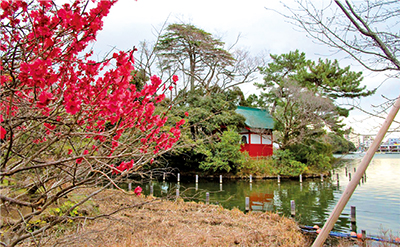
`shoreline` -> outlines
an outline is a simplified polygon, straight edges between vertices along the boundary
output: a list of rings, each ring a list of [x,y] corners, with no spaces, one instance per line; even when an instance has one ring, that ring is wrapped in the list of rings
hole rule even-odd
[[[56,238],[48,236],[46,247],[56,243],[60,246],[171,246],[293,246],[309,246],[309,240],[301,231],[299,226],[294,220],[269,212],[262,213],[258,212],[244,213],[237,209],[228,210],[221,206],[194,202],[185,202],[179,199],[174,201],[163,200],[159,198],[129,195],[116,190],[108,189],[92,199],[97,206],[100,213],[108,214],[122,205],[142,205],[137,207],[133,206],[108,217],[101,218],[92,222],[86,222],[64,232]],[[90,189],[80,192],[85,195]]]

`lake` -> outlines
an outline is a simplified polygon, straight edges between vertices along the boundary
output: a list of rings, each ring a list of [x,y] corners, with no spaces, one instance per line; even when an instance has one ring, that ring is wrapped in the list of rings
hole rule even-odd
[[[296,220],[299,224],[312,226],[316,224],[322,227],[349,182],[349,173],[354,174],[354,170],[361,161],[361,157],[356,155],[342,157],[340,162],[342,167],[335,170],[332,177],[321,179],[304,178],[301,184],[298,179],[281,179],[280,183],[275,179],[258,180],[254,179],[251,184],[248,180],[235,180],[223,179],[222,186],[219,182],[219,178],[212,180],[200,177],[197,186],[194,177],[188,178],[182,178],[178,185],[176,177],[171,176],[167,178],[167,182],[152,181],[155,196],[164,196],[175,197],[177,187],[181,197],[187,200],[201,201],[206,202],[206,192],[210,192],[210,204],[218,204],[230,209],[236,207],[245,211],[245,198],[249,196],[252,209],[258,211],[272,211],[289,217],[291,213],[290,201],[294,199],[296,207]],[[350,211],[351,206],[356,206],[356,226],[358,231],[366,230],[368,235],[382,235],[386,233],[400,236],[400,154],[376,154],[366,172],[366,180],[360,183],[341,215],[334,228],[335,231],[346,232],[351,232]],[[142,185],[145,194],[150,194],[150,184]],[[339,181],[335,175],[339,173]]]

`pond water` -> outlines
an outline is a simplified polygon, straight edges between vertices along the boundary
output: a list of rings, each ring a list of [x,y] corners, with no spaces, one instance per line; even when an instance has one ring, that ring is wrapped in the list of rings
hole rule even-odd
[[[349,173],[353,173],[361,160],[361,156],[347,156],[340,160],[342,167],[335,170],[332,177],[321,179],[303,179],[301,184],[299,180],[283,179],[278,183],[277,179],[258,180],[254,179],[251,184],[248,180],[235,180],[223,179],[222,186],[218,178],[214,180],[205,179],[200,177],[196,186],[195,177],[187,178],[182,178],[178,185],[176,177],[169,176],[166,182],[152,181],[154,195],[174,197],[178,187],[180,196],[187,200],[206,201],[206,192],[209,192],[210,204],[219,204],[230,209],[236,207],[245,211],[245,198],[249,197],[252,210],[271,211],[287,216],[291,214],[290,200],[295,200],[296,210],[295,220],[304,225],[323,225],[339,199],[349,181]],[[400,154],[376,154],[373,159],[366,173],[366,180],[360,183],[335,225],[334,230],[342,232],[350,232],[352,228],[350,220],[350,206],[356,206],[356,226],[358,231],[366,230],[368,235],[381,235],[385,233],[400,237]],[[142,185],[145,194],[150,194],[150,184]],[[340,175],[338,180],[336,174]]]

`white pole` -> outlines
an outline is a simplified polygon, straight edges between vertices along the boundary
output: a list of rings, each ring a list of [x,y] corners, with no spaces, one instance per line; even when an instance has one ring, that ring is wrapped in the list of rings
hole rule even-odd
[[[290,202],[291,208],[291,216],[294,217],[295,217],[296,212],[295,205],[295,200],[291,200]]]
[[[400,97],[398,97],[396,101],[385,120],[372,144],[371,145],[362,160],[353,178],[349,183],[325,224],[315,240],[312,246],[317,247],[323,246],[326,239],[350,198],[357,186],[359,182],[366,170],[376,151],[379,147],[386,133],[394,119],[399,110],[400,106]]]

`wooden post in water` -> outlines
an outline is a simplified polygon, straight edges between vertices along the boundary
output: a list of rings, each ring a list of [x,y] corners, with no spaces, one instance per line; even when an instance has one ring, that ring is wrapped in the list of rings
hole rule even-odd
[[[249,197],[245,197],[245,210],[247,213],[250,209],[250,202]]]
[[[206,203],[208,206],[209,202],[209,192],[206,192]]]
[[[355,206],[351,206],[351,211],[350,220],[353,224],[354,223],[356,222],[356,208]]]
[[[252,183],[252,175],[250,175],[250,179],[249,177],[250,180],[250,183]]]
[[[322,174],[320,176],[322,182],[324,179],[324,175]]]
[[[220,175],[220,184],[222,184],[222,175]]]
[[[163,176],[163,182],[165,182],[166,177],[166,173],[164,171]]]
[[[357,226],[356,222],[351,222],[351,231],[356,232],[357,232]]]
[[[290,202],[291,208],[291,216],[294,217],[295,217],[296,212],[295,207],[295,200],[291,200]]]
[[[280,182],[280,176],[279,174],[277,178],[278,182],[279,184]]]
[[[356,208],[355,206],[351,206],[351,211],[350,215],[351,227],[352,231],[357,232],[356,216]]]
[[[354,176],[353,181],[350,181],[342,195],[322,229],[315,240],[312,246],[314,247],[318,247],[322,246],[347,203],[354,192],[356,188],[358,183],[365,172],[376,151],[379,147],[386,133],[394,119],[400,107],[400,97],[398,97],[388,115],[377,134],[373,142],[364,156]]]
[[[302,173],[301,175],[300,173],[299,178],[300,183],[302,183]]]
[[[177,181],[179,184],[180,180],[180,173],[178,173],[177,176]]]
[[[196,185],[198,182],[198,174],[197,176],[196,174],[195,179]]]

